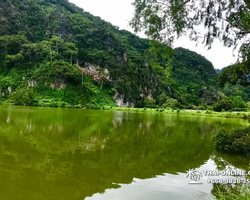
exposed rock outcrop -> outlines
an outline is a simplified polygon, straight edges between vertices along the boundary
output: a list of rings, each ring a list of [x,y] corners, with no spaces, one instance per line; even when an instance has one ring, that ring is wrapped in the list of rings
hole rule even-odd
[[[63,80],[58,80],[54,83],[51,83],[50,86],[53,90],[54,89],[56,88],[59,92],[59,90],[67,88],[66,87],[66,85]]]
[[[37,85],[37,81],[31,80],[26,81],[28,82],[28,86],[31,87],[35,87]]]
[[[113,98],[114,98],[114,99],[116,102],[117,106],[122,107],[132,107],[133,108],[134,107],[134,103],[126,101],[124,97],[124,95],[119,95],[121,94],[116,93]]]
[[[12,88],[13,87],[9,86],[8,89],[7,89],[9,94],[13,93],[12,92]]]
[[[77,65],[78,67],[84,74],[92,76],[94,80],[102,84],[106,81],[111,81],[110,78],[108,69],[104,68],[104,69],[97,65],[92,64],[88,63],[82,62],[77,61]]]

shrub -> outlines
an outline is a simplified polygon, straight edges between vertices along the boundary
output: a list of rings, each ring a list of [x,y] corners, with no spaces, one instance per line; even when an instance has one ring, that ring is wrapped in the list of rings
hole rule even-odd
[[[155,108],[156,106],[155,102],[157,101],[147,98],[145,98],[145,107],[150,108]]]
[[[206,110],[206,107],[204,106],[198,106],[198,110]]]
[[[175,105],[175,108],[182,109],[184,108],[183,104],[182,106],[181,103],[177,102]]]
[[[208,110],[212,111],[213,110],[213,106],[208,106],[207,109]]]
[[[215,144],[215,148],[218,150],[220,150],[228,152],[241,153],[239,154],[249,153],[250,151],[250,134],[249,136],[250,130],[250,125],[249,127],[243,128],[239,128],[231,131],[229,130],[224,129],[220,129],[218,133],[213,136],[213,141]]]
[[[207,109],[206,112],[206,114],[212,114],[212,111]]]
[[[233,98],[233,101],[234,107],[243,108],[247,108],[247,104],[242,100],[242,97],[238,96],[237,96]]]
[[[57,103],[57,107],[61,107],[59,108],[66,107],[64,106],[68,103],[62,101],[58,101]]]
[[[233,106],[233,105],[232,101],[224,100],[222,100],[220,101],[214,105],[214,111],[221,112],[223,108],[225,111],[232,110]]]
[[[74,105],[74,108],[78,108],[79,109],[83,107],[80,105]]]
[[[250,109],[250,101],[248,101],[247,104],[247,108]]]
[[[189,104],[186,106],[184,107],[187,109],[193,109],[193,105]]]
[[[166,102],[161,106],[164,108],[169,108],[173,109],[178,108],[180,109],[184,108],[176,99],[170,98],[166,100]]]
[[[33,89],[27,88],[24,88],[17,90],[11,94],[10,95],[10,99],[13,103],[15,105],[29,106],[33,105],[34,102],[33,101],[34,94]]]
[[[246,111],[246,108],[240,108],[236,107],[232,109],[234,110],[232,111],[241,111],[239,112],[243,111]]]

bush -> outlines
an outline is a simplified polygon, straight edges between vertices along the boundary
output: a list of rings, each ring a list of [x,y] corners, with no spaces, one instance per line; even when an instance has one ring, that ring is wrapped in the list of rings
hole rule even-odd
[[[197,110],[197,106],[193,105],[192,108],[193,110]]]
[[[175,105],[175,108],[182,109],[184,108],[183,104],[182,106],[181,103],[177,102]]]
[[[27,88],[23,88],[18,90],[17,90],[11,94],[10,95],[10,99],[13,103],[14,105],[29,106],[33,105],[34,103],[34,99],[33,101],[34,94],[33,89]]]
[[[79,109],[83,107],[80,105],[74,105],[74,108],[78,108]]]
[[[247,108],[247,104],[242,100],[242,97],[238,96],[237,96],[233,98],[233,101],[234,107],[243,108]]]
[[[155,105],[156,101],[148,98],[145,98],[145,107],[150,108],[156,108],[156,103]]]
[[[222,100],[220,101],[214,105],[214,111],[221,112],[223,108],[225,111],[231,110],[233,109],[233,105],[232,101],[224,100]]]
[[[250,109],[250,101],[248,101],[247,104],[247,108]]]
[[[204,106],[198,106],[198,110],[206,110],[206,107]]]
[[[71,105],[66,105],[66,108],[73,108],[73,106]]]
[[[241,111],[239,112],[243,111],[246,111],[248,109],[244,108],[240,108],[237,107],[233,108],[232,112],[233,111]]]
[[[189,104],[184,107],[187,109],[193,109],[193,105]]]
[[[64,106],[68,103],[62,101],[58,101],[57,103],[57,107],[61,107],[59,108],[66,107]]]
[[[170,98],[166,100],[166,102],[161,106],[164,108],[169,108],[173,109],[178,108],[180,109],[184,108],[176,99]]]
[[[213,111],[211,110],[213,110],[213,106],[207,106],[207,110]]]
[[[208,110],[207,108],[206,113],[207,114],[212,114],[212,110]]]
[[[231,131],[229,130],[224,129],[220,129],[218,133],[213,136],[213,141],[215,144],[215,148],[218,150],[220,150],[228,152],[241,153],[239,154],[249,153],[250,149],[250,134],[249,136],[250,130],[250,126],[246,128],[239,128]]]

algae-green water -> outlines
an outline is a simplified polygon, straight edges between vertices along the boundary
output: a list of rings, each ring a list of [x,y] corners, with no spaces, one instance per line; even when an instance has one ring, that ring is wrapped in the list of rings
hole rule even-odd
[[[143,113],[97,110],[23,107],[12,107],[0,106],[0,200],[122,200],[175,200],[208,199],[215,189],[213,184],[209,184],[203,176],[200,180],[203,184],[191,185],[187,176],[188,169],[208,170],[220,169],[226,166],[236,167],[242,169],[249,169],[249,158],[216,152],[210,137],[222,127],[230,129],[248,125],[249,121],[241,119],[212,118],[204,117],[191,117],[175,115],[166,115],[159,113]]]

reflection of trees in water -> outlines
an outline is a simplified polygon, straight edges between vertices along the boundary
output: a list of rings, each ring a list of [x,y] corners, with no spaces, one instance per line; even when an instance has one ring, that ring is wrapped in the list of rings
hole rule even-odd
[[[226,153],[219,152],[215,152],[211,157],[212,161],[213,159],[217,166],[218,171],[219,170],[237,170],[235,169],[250,171],[249,160],[249,158],[242,156]],[[213,184],[212,194],[217,197],[223,195],[225,199],[240,199],[241,196],[245,197],[247,197],[243,199],[249,199],[250,196],[248,192],[247,196],[245,193],[246,191],[246,186],[250,189],[247,185],[240,183],[242,184],[223,184],[225,185],[217,184]],[[249,179],[250,177],[246,176],[247,177],[239,177],[237,178]],[[231,197],[234,196],[234,198]]]
[[[54,199],[56,193],[61,194],[61,199],[82,199],[97,192],[102,192],[107,188],[118,187],[111,183],[129,183],[135,178],[149,178],[164,173],[170,173],[175,174],[179,172],[185,173],[188,169],[197,168],[207,160],[213,150],[210,140],[211,133],[215,131],[220,124],[213,121],[204,123],[204,119],[180,118],[170,116],[120,112],[84,111],[63,111],[50,109],[47,111],[23,113],[22,118],[19,113],[11,113],[10,124],[5,123],[9,113],[5,112],[0,112],[0,175],[7,174],[0,182],[1,187],[6,187],[4,191],[16,190],[27,184],[27,188],[31,185],[40,188],[38,192],[30,195],[35,199],[39,199],[39,194],[47,194],[46,199]],[[15,187],[7,183],[15,182]]]

